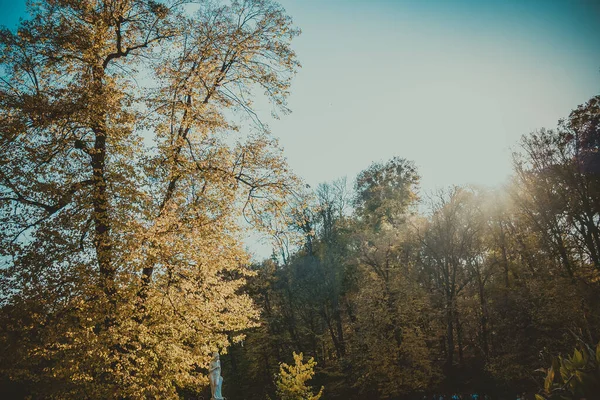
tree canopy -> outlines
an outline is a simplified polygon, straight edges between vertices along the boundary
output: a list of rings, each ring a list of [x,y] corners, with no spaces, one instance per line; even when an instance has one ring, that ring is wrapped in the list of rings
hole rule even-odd
[[[263,0],[234,1],[228,4],[140,0],[90,1],[48,0],[29,4],[30,17],[14,33],[4,28],[0,33],[0,133],[0,183],[2,279],[2,304],[12,322],[2,328],[2,337],[13,349],[3,364],[9,379],[37,382],[30,390],[35,396],[113,398],[175,398],[179,390],[205,385],[209,353],[240,339],[239,332],[256,324],[258,313],[251,300],[240,289],[249,273],[247,253],[242,248],[240,218],[257,223],[277,215],[295,182],[276,143],[253,110],[252,99],[259,90],[272,102],[275,112],[285,113],[289,82],[299,65],[289,43],[299,32],[279,4]],[[249,121],[250,126],[241,131],[239,121]]]

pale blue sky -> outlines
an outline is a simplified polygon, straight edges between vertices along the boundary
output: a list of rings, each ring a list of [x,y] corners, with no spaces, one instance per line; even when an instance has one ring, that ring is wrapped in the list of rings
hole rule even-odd
[[[303,32],[294,45],[304,67],[296,78],[289,104],[293,114],[270,124],[274,132],[280,137],[291,165],[311,185],[345,175],[352,177],[375,160],[385,160],[397,155],[416,161],[422,176],[423,189],[466,183],[497,185],[510,173],[510,147],[515,145],[521,135],[540,127],[552,127],[574,107],[600,92],[600,3],[578,1],[334,1],[282,0],[283,4]]]

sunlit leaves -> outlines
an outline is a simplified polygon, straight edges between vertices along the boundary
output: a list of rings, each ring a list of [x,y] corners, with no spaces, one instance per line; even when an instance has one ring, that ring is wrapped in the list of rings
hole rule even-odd
[[[316,363],[312,357],[304,363],[302,353],[297,354],[293,352],[294,364],[290,365],[283,363],[280,364],[280,370],[276,378],[277,396],[282,400],[317,400],[321,398],[324,388],[322,387],[317,394],[314,394],[311,387],[306,384],[313,376]]]
[[[59,0],[32,4],[32,17],[14,34],[6,30],[0,34],[1,114],[0,206],[2,210],[3,299],[8,321],[28,321],[19,327],[21,341],[7,329],[5,338],[21,357],[2,367],[13,380],[34,380],[13,371],[39,370],[32,393],[44,392],[44,396],[108,398],[174,397],[183,387],[196,390],[207,383],[206,370],[211,351],[227,348],[233,333],[256,325],[258,314],[250,298],[241,292],[246,278],[252,274],[247,268],[248,256],[241,246],[243,217],[257,226],[267,227],[278,217],[298,182],[288,170],[280,149],[251,106],[257,87],[283,113],[290,80],[299,65],[289,44],[298,31],[278,3],[260,0],[216,4],[207,2],[195,6],[186,2]]]

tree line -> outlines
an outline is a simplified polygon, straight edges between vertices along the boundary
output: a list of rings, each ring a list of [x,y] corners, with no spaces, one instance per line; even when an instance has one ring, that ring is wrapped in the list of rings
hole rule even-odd
[[[351,190],[343,179],[320,185],[292,210],[290,230],[302,239],[295,245],[279,237],[273,257],[253,266],[257,274],[249,280],[249,293],[262,310],[262,326],[249,332],[243,347],[234,345],[228,356],[229,375],[243,383],[229,390],[250,399],[260,399],[269,391],[278,360],[287,360],[294,350],[314,357],[317,363],[316,383],[325,386],[325,399],[389,399],[417,393],[476,391],[493,394],[537,391],[546,375],[538,369],[550,366],[553,355],[571,353],[573,346],[598,343],[600,328],[600,259],[600,97],[595,97],[572,112],[556,129],[541,129],[523,137],[515,154],[512,180],[500,188],[455,186],[429,194],[419,194],[419,174],[412,162],[401,158],[373,164],[358,175]]]

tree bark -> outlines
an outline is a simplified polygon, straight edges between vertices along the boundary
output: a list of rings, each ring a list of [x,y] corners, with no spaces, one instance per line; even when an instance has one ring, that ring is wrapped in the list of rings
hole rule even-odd
[[[92,127],[95,137],[94,147],[91,153],[91,159],[93,194],[93,220],[95,231],[94,244],[101,280],[102,289],[112,304],[114,301],[115,289],[114,285],[115,269],[112,263],[112,253],[111,228],[109,212],[109,203],[107,191],[107,184],[105,175],[107,150],[106,145],[107,139],[106,116],[106,110],[101,108],[95,113]],[[104,69],[97,65],[93,70],[93,85],[96,95],[102,99],[104,92],[103,84],[104,74]]]

